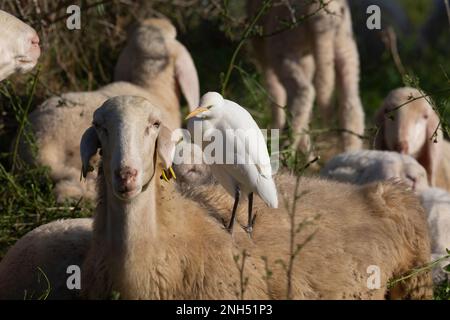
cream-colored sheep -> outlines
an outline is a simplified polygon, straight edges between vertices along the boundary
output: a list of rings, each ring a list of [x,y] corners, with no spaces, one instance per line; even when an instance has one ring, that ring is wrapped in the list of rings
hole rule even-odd
[[[342,128],[360,135],[364,135],[364,113],[359,94],[359,60],[357,48],[353,36],[350,11],[345,0],[333,0],[325,2],[325,8],[320,9],[319,1],[296,0],[283,2],[269,9],[268,13],[262,16],[260,23],[265,35],[278,34],[271,36],[255,37],[253,44],[256,58],[264,71],[267,89],[276,103],[272,108],[272,122],[274,127],[282,129],[285,125],[285,111],[283,107],[287,104],[288,111],[292,117],[292,127],[294,135],[294,145],[304,152],[310,151],[310,137],[303,131],[308,130],[315,96],[320,114],[325,121],[333,116],[332,99],[335,83],[339,100],[339,122]],[[343,136],[343,146],[345,151],[362,148],[362,141],[354,134],[346,132]],[[292,21],[294,13],[296,17],[309,16],[296,27],[277,33],[277,30],[286,29],[286,24]],[[261,6],[262,0],[249,1],[249,12],[252,17]]]
[[[421,98],[422,94],[416,88],[403,87],[391,91],[384,101],[376,116],[376,121],[379,128],[374,145],[375,149],[396,151],[413,156],[427,171],[430,186],[436,186],[450,191],[450,143],[444,140],[438,116],[427,100],[428,98]]]
[[[157,179],[161,169],[170,166],[174,148],[159,108],[139,97],[117,97],[109,100],[94,113],[93,127],[86,130],[81,142],[81,153],[85,175],[91,158],[101,147],[102,159],[98,176],[99,198],[94,218],[92,241],[82,268],[81,295],[85,298],[107,298],[114,292],[124,299],[237,299],[240,291],[240,274],[234,259],[246,250],[246,258],[243,273],[249,279],[244,291],[244,299],[286,298],[287,278],[282,266],[277,260],[288,261],[290,220],[285,209],[269,209],[258,197],[255,202],[256,217],[252,240],[242,228],[236,228],[233,239],[224,227],[222,220],[229,219],[229,209],[232,201],[221,186],[201,186],[191,189],[191,200],[178,194],[174,185]],[[301,178],[298,191],[300,196],[295,213],[295,225],[308,221],[296,236],[294,244],[305,244],[294,261],[291,282],[293,299],[348,299],[431,298],[431,276],[423,273],[400,284],[388,293],[385,285],[388,280],[426,262],[430,256],[429,242],[424,215],[417,198],[396,183],[377,183],[363,187],[311,178]],[[276,178],[281,198],[293,201],[296,177],[283,175]],[[382,288],[369,290],[367,268],[372,265],[380,266]],[[10,250],[32,257],[27,262],[33,266],[43,264],[42,260],[36,259],[29,240],[28,247],[17,248],[19,244]],[[0,270],[25,267],[17,260],[20,254],[7,255],[0,265]],[[75,229],[66,231],[67,242],[78,241]],[[10,275],[0,271],[0,292],[6,292],[1,286]],[[246,210],[239,210],[238,222],[246,223]],[[271,272],[269,279],[264,280],[267,270],[261,257],[265,257]],[[56,255],[40,246],[40,257]],[[58,288],[63,286],[67,278],[62,276],[54,286]],[[71,254],[64,244],[56,250]],[[17,297],[6,293],[3,298]],[[50,261],[56,265],[60,263],[58,259]],[[25,277],[33,277],[16,271]],[[58,269],[50,266],[49,271]]]
[[[71,276],[67,272],[70,265],[81,266],[88,250],[92,236],[92,219],[87,218],[59,220],[41,226],[28,233],[23,237],[9,250],[0,263],[0,299],[73,299],[79,296],[79,290],[69,290],[65,281]]]
[[[338,181],[352,183],[361,185],[373,182],[396,178],[402,180],[404,184],[411,187],[417,194],[428,188],[427,175],[425,169],[413,158],[407,155],[403,155],[396,152],[372,150],[359,150],[357,151],[352,151],[340,154],[328,161],[321,171],[321,176]]]
[[[431,247],[432,255],[431,260],[435,260],[447,254],[445,249],[450,247],[450,194],[442,189],[429,187],[425,169],[411,156],[400,154],[396,152],[371,150],[361,150],[341,154],[330,160],[324,167],[321,172],[321,176],[338,181],[362,185],[373,182],[386,180],[394,178],[400,179],[413,189],[416,194],[418,195],[426,214],[431,241]],[[433,278],[435,283],[439,283],[447,277],[442,268],[449,262],[444,260],[439,266],[433,269]]]
[[[0,82],[16,72],[23,73],[28,72],[35,66],[40,55],[39,38],[35,30],[17,18],[4,11],[0,10],[0,28],[1,32],[0,39]]]
[[[110,97],[122,95],[131,95],[142,96],[158,105],[165,112],[167,125],[173,130],[181,125],[181,115],[179,103],[177,82],[181,88],[191,109],[197,107],[199,98],[199,87],[197,73],[191,57],[185,47],[175,39],[176,31],[169,21],[162,19],[150,19],[140,23],[131,33],[125,48],[119,57],[115,72],[115,82],[92,92],[84,92],[68,93],[50,98],[30,114],[29,118],[39,149],[36,159],[37,164],[51,167],[51,177],[55,183],[55,192],[59,201],[69,198],[77,199],[82,196],[92,200],[95,196],[95,174],[89,176],[87,184],[81,184],[79,180],[81,165],[79,154],[78,144],[84,129],[90,125],[92,114],[97,107]],[[21,155],[30,162],[33,158],[31,154],[32,148],[26,145],[22,149]]]

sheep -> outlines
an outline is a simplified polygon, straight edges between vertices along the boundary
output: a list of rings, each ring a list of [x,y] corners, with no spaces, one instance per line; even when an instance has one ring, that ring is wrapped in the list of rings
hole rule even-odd
[[[241,274],[248,278],[242,298],[247,299],[286,298],[287,276],[281,264],[274,261],[287,261],[289,254],[291,220],[285,208],[268,209],[259,198],[255,199],[256,217],[252,240],[242,228],[236,228],[233,239],[221,221],[228,218],[232,200],[220,185],[192,187],[190,198],[178,194],[175,185],[155,178],[160,170],[170,167],[174,151],[174,144],[159,107],[141,97],[122,96],[109,99],[94,113],[93,126],[88,128],[83,135],[80,145],[84,177],[88,170],[90,160],[101,147],[102,157],[98,171],[97,182],[99,198],[94,216],[91,239],[81,270],[81,298],[98,299],[107,298],[113,293],[123,299],[239,299]],[[410,298],[418,299],[431,297],[431,276],[424,272],[401,283],[389,291],[384,285],[379,289],[368,289],[366,268],[371,265],[379,265],[382,284],[427,261],[430,251],[424,215],[417,198],[394,182],[377,183],[362,187],[314,178],[301,177],[297,185],[295,176],[281,175],[275,178],[281,195],[288,202],[301,195],[295,211],[295,223],[303,223],[303,227],[294,240],[294,245],[304,244],[293,264],[291,281],[291,297],[295,299],[357,299]],[[47,249],[40,246],[40,255],[36,260],[31,247],[16,248],[20,242],[9,251],[22,252],[30,265],[46,264]],[[8,265],[22,266],[8,253],[0,265],[0,270],[8,270]],[[75,229],[68,229],[63,242],[78,241]],[[12,275],[0,271],[0,292],[6,292],[1,284]],[[242,225],[246,219],[246,210],[239,210],[237,222]],[[245,260],[241,273],[236,263],[236,258]],[[62,276],[54,285],[58,289],[67,280]],[[71,251],[59,246],[60,251],[70,255]],[[267,278],[266,261],[272,276]],[[60,260],[52,260],[53,265],[58,265]],[[292,194],[298,185],[298,194]],[[3,297],[10,298],[7,293]]]
[[[442,189],[429,187],[425,169],[413,158],[410,156],[388,151],[366,150],[357,151],[344,153],[336,156],[327,163],[321,171],[321,175],[326,178],[338,181],[361,185],[374,182],[396,178],[401,180],[413,190],[418,196],[427,216],[428,227],[430,232],[431,242],[432,261],[446,254],[446,248],[450,248],[450,194]],[[442,267],[446,264],[442,261],[441,265],[433,269],[433,275],[434,283],[440,283],[445,277]]]
[[[450,194],[445,190],[437,188],[428,188],[419,194],[421,203],[424,208],[427,215],[427,220],[430,231],[431,242],[432,260],[436,260],[448,254],[446,249],[450,249]],[[433,271],[433,279],[434,283],[439,283],[448,278],[443,269],[445,265],[449,264],[450,259],[441,262]]]
[[[0,28],[2,31],[0,38],[0,82],[15,73],[24,73],[29,71],[35,66],[40,55],[39,37],[34,29],[12,15],[4,11],[0,10]]]
[[[430,104],[420,91],[414,88],[406,87],[402,87],[391,91],[385,99],[382,105],[377,112],[376,117],[376,122],[379,128],[374,141],[374,149],[397,151],[401,153],[411,155],[426,169],[430,186],[443,188],[450,191],[450,143],[444,140],[439,118]]]
[[[78,144],[83,128],[89,126],[91,116],[95,109],[110,97],[127,94],[141,96],[153,101],[165,111],[168,126],[174,129],[181,125],[181,115],[177,91],[176,80],[182,90],[191,110],[199,105],[199,83],[197,73],[191,57],[185,47],[175,39],[176,31],[170,22],[164,19],[148,19],[138,24],[131,33],[126,46],[120,55],[115,70],[115,82],[92,92],[73,92],[50,98],[30,114],[29,118],[39,149],[37,155],[33,157],[32,148],[23,142],[20,149],[20,155],[28,162],[50,167],[50,175],[55,184],[55,193],[59,202],[69,199],[78,199],[82,196],[86,199],[95,199],[95,174],[89,175],[87,184],[81,184],[79,180],[81,165],[79,158]]]
[[[413,158],[407,155],[403,155],[396,152],[372,150],[359,150],[344,153],[337,155],[325,164],[321,171],[321,176],[338,181],[362,185],[368,183],[396,178],[401,180],[415,192],[419,193],[428,188],[427,174],[424,168]]]
[[[77,219],[57,220],[38,227],[25,235],[10,249],[0,262],[0,300],[9,299],[74,299],[78,297],[78,290],[68,290],[66,283],[68,267],[72,265],[81,266],[86,256],[92,236],[92,218],[79,218]]]
[[[346,0],[334,0],[326,2],[325,8],[320,9],[319,1],[310,1],[299,0],[282,3],[269,9],[268,13],[262,16],[259,23],[262,27],[263,34],[272,36],[254,37],[253,43],[254,54],[263,71],[268,92],[274,101],[272,108],[272,127],[283,128],[286,122],[284,108],[286,104],[292,120],[291,124],[294,137],[292,145],[307,154],[310,150],[310,139],[307,132],[315,95],[321,117],[325,120],[332,117],[332,96],[336,81],[339,98],[339,122],[344,131],[342,135],[344,151],[361,149],[362,142],[358,135],[364,135],[364,113],[359,94],[359,60],[357,48],[353,36],[350,11]],[[297,26],[278,33],[278,31],[286,28],[281,21],[292,21],[292,11],[298,17],[309,16]],[[253,17],[261,6],[261,0],[249,1],[248,12]]]

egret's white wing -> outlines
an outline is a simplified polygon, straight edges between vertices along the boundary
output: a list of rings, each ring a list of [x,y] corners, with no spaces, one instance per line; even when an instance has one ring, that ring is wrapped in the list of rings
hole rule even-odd
[[[272,177],[272,172],[269,155],[264,137],[260,129],[248,111],[234,102],[225,99],[225,107],[230,111],[224,113],[224,116],[221,120],[218,129],[221,130],[232,129],[234,133],[234,137],[227,136],[227,142],[231,142],[230,139],[235,138],[236,147],[238,147],[237,152],[237,156],[244,160],[246,164],[251,164],[255,165],[261,175],[268,177]]]

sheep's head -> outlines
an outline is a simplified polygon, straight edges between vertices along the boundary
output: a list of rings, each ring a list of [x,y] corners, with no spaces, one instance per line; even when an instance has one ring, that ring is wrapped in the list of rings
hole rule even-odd
[[[129,200],[140,194],[158,174],[158,169],[168,169],[171,165],[175,150],[175,145],[171,140],[171,131],[163,125],[160,110],[144,98],[131,96],[119,96],[108,100],[99,108],[95,112],[93,118],[93,126],[86,130],[81,141],[80,148],[83,170],[82,175],[86,176],[89,166],[89,161],[100,148],[102,157],[102,170],[107,187],[118,198],[122,200]],[[159,164],[163,168],[158,168]]]
[[[383,150],[393,150],[404,154],[413,155],[426,170],[428,177],[429,185],[435,186],[437,167],[442,159],[442,154],[443,136],[442,131],[439,127],[440,122],[438,116],[428,101],[417,89],[405,87],[391,91],[377,115],[377,119],[380,129],[375,140],[375,148]]]
[[[411,188],[414,192],[419,193],[428,188],[427,174],[424,168],[413,158],[407,155],[400,155],[392,153],[392,157],[387,156],[380,161],[380,168],[375,168],[381,174],[380,177],[383,180],[391,179],[396,178],[402,181]]]
[[[143,86],[153,77],[154,77],[168,66],[170,62],[170,55],[167,46],[167,35],[174,38],[176,33],[174,28],[168,21],[161,19],[151,19],[137,24],[132,30],[128,36],[127,45],[120,55],[116,65],[114,77],[116,81],[129,81]],[[173,34],[164,28],[166,23],[174,29]]]
[[[5,12],[0,10],[0,27],[1,31],[0,42],[0,81],[6,78],[10,75],[17,72],[24,73],[29,71],[35,66],[40,55],[39,38],[35,30],[15,17]]]
[[[437,128],[439,120],[436,114],[431,106],[425,98],[419,98],[423,95],[419,91],[413,88],[399,88],[391,92],[385,100],[384,105],[380,111],[379,117],[384,127],[384,137],[386,149],[400,152],[400,153],[418,156],[424,146],[429,142],[431,143],[431,136]]]
[[[168,75],[174,78],[187,102],[191,111],[198,106],[200,93],[198,75],[193,60],[188,51],[181,43],[176,40],[176,29],[167,19],[154,18],[141,21],[129,32],[126,46],[120,55],[115,67],[114,76],[114,81],[127,81],[136,84],[145,88],[152,88],[154,82],[164,82],[166,86],[178,94],[180,93],[177,88],[172,88],[169,78],[159,78],[163,75]]]

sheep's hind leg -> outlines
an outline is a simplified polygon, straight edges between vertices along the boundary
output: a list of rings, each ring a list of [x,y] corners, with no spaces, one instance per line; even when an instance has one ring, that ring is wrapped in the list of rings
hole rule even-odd
[[[235,191],[235,201],[233,207],[233,209],[231,219],[227,228],[230,233],[232,233],[237,211],[240,195],[240,190],[238,186]]]

